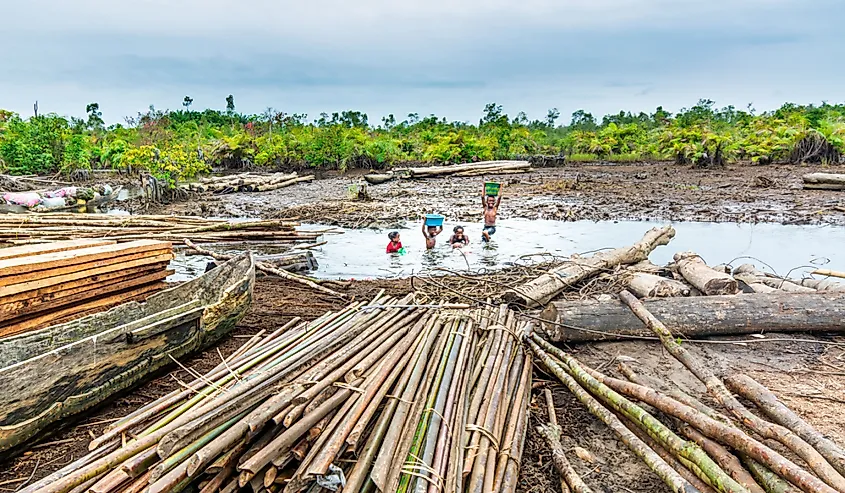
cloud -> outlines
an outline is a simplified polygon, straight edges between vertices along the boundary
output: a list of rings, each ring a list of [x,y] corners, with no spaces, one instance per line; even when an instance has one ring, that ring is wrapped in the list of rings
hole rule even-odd
[[[486,101],[502,102],[511,114],[521,110],[538,119],[553,105],[565,114],[581,107],[596,113],[649,110],[660,104],[672,109],[691,105],[702,96],[742,107],[753,98],[759,108],[778,106],[783,98],[805,102],[836,98],[839,79],[845,72],[836,61],[845,53],[845,44],[835,23],[845,15],[845,5],[831,0],[800,2],[796,0],[519,0],[410,0],[403,2],[380,0],[291,2],[262,0],[240,3],[218,0],[75,0],[32,0],[4,5],[6,39],[16,39],[15,49],[0,51],[0,106],[27,113],[36,97],[59,113],[80,114],[87,102],[100,101],[106,118],[112,122],[150,105],[177,107],[185,93],[195,97],[194,107],[221,106],[225,94],[234,93],[241,111],[261,111],[269,105],[312,114],[355,108],[371,113],[371,121],[387,113],[419,112],[475,121]],[[802,76],[815,66],[820,69],[811,77]]]

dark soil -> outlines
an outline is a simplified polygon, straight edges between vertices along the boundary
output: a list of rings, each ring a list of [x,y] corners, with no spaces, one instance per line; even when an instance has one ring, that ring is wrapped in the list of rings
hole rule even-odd
[[[576,220],[642,220],[766,222],[797,224],[845,224],[845,194],[833,191],[802,190],[801,176],[818,168],[792,165],[748,166],[708,169],[660,163],[626,165],[574,165],[557,168],[542,168],[526,174],[479,177],[449,177],[420,180],[396,180],[380,185],[369,185],[369,192],[374,200],[366,202],[348,200],[346,191],[350,185],[361,182],[361,171],[300,184],[275,191],[203,197],[190,202],[149,208],[145,212],[238,217],[297,217],[304,221],[354,227],[390,227],[404,220],[415,220],[427,213],[447,211],[450,220],[475,221],[481,218],[480,194],[482,182],[488,178],[506,183],[501,218]],[[131,209],[139,205],[123,204]]]

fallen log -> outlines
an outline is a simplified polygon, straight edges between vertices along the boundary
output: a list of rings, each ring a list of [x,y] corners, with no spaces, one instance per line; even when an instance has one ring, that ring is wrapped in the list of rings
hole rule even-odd
[[[631,277],[627,285],[628,289],[641,298],[649,298],[660,297],[658,298],[672,297],[689,296],[690,292],[690,288],[682,282],[651,274],[641,273],[634,273]]]
[[[826,280],[820,280],[807,278],[797,281],[802,286],[809,287],[821,292],[845,292],[845,284],[834,281]]]
[[[633,264],[646,260],[651,252],[659,246],[668,244],[675,234],[675,230],[670,226],[659,228],[654,228],[648,231],[639,242],[629,247],[615,249],[610,251],[597,253],[591,257],[574,259],[560,267],[554,269],[529,282],[510,290],[504,292],[502,298],[507,303],[531,308],[546,304],[558,294],[582,280],[593,276],[604,270],[620,265]]]
[[[788,292],[807,293],[817,292],[814,288],[802,285],[798,282],[786,278],[782,278],[759,270],[751,264],[742,264],[733,271],[734,276],[738,281],[740,276],[745,284],[762,284],[776,290],[780,290]]]
[[[648,299],[642,302],[648,310],[672,328],[674,333],[686,338],[772,332],[844,332],[842,321],[845,316],[845,293],[817,293],[811,294],[778,292],[743,296],[704,296],[700,297]],[[550,303],[541,314],[544,332],[554,341],[577,342],[622,339],[628,336],[640,337],[653,335],[625,305],[617,300],[609,301],[584,300],[580,301],[557,301]]]
[[[809,189],[836,190],[845,190],[845,174],[819,173],[811,173],[803,176],[804,188]]]
[[[414,178],[421,178],[448,175],[472,172],[491,173],[510,171],[528,171],[531,164],[527,161],[485,161],[487,162],[470,163],[455,165],[426,167],[408,168],[408,174]]]
[[[743,293],[771,293],[776,292],[779,290],[764,283],[757,277],[750,274],[735,274],[734,277],[738,282],[738,286]]]
[[[706,296],[718,295],[735,294],[738,292],[737,281],[723,271],[721,272],[707,266],[700,256],[692,252],[683,252],[675,255],[674,259],[678,267],[680,274],[691,284]]]

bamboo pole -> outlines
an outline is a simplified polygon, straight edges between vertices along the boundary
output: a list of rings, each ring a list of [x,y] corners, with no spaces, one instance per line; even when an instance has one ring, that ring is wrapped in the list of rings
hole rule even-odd
[[[824,482],[840,491],[845,491],[845,477],[841,476],[826,460],[822,455],[806,442],[785,427],[764,421],[746,409],[728,390],[719,378],[688,351],[677,342],[666,327],[645,309],[641,302],[625,290],[619,296],[646,325],[657,334],[663,344],[672,355],[692,372],[707,388],[709,393],[744,424],[765,438],[776,440],[800,456]]]

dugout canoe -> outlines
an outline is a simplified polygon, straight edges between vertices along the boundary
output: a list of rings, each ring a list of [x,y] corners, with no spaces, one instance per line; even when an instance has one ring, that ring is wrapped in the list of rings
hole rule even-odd
[[[211,344],[230,331],[243,316],[252,300],[255,277],[255,264],[250,252],[237,256],[193,280],[155,294],[142,303],[130,302],[105,311],[72,321],[0,340],[0,452],[16,447],[57,421],[96,405],[118,392],[142,381],[145,377],[182,356]]]

